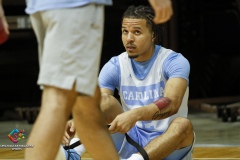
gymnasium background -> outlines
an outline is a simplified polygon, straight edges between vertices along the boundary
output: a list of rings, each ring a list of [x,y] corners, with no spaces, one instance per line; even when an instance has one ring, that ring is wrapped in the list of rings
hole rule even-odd
[[[240,0],[173,0],[174,14],[171,20],[164,25],[163,41],[162,43],[164,47],[172,49],[183,54],[189,61],[191,65],[190,84],[190,99],[238,96],[240,91]],[[38,70],[37,43],[28,18],[24,11],[25,7],[25,0],[3,0],[3,4],[8,21],[9,21],[11,34],[9,40],[4,44],[0,46],[0,120],[5,118],[3,115],[6,110],[13,110],[17,107],[31,107],[40,105],[41,93],[40,88],[36,85]],[[113,56],[119,54],[124,51],[121,40],[121,18],[124,11],[131,4],[139,5],[141,4],[148,5],[148,0],[113,0],[113,6],[105,8],[105,31],[101,62],[101,67]]]

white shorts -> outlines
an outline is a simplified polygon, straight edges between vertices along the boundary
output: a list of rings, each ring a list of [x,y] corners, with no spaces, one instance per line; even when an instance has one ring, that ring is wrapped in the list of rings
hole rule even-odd
[[[103,5],[90,4],[85,6],[74,8],[60,9],[43,11],[35,13],[30,16],[33,28],[35,32],[39,46],[39,55],[40,71],[38,79],[38,84],[42,86],[47,85],[69,90],[72,88],[74,83],[76,82],[76,90],[77,92],[89,95],[93,95],[97,85],[103,37],[104,9]]]

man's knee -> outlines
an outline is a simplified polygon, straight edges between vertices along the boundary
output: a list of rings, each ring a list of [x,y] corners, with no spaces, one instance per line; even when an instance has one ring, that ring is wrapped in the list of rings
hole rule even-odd
[[[76,93],[73,92],[69,90],[66,90],[51,86],[44,86],[44,88],[42,96],[42,108],[45,108],[49,110],[51,109],[54,110],[62,110],[70,112],[74,103],[75,103]]]
[[[96,109],[95,107],[99,108],[100,103],[101,99],[101,95],[99,87],[97,86],[96,88],[93,96],[77,92],[77,97],[75,105],[74,110],[83,110],[87,107],[85,106],[92,106]]]
[[[186,118],[182,117],[178,117],[174,119],[171,124],[175,124],[181,127],[178,127],[178,131],[177,131],[180,137],[184,138],[183,139],[182,143],[180,144],[180,148],[183,147],[187,146],[191,144],[192,144],[194,137],[194,133],[192,124],[190,120]]]
[[[182,129],[183,127],[185,131],[192,131],[193,129],[193,127],[191,121],[189,119],[182,117],[178,117],[176,118],[171,122],[174,123],[178,123],[181,127],[182,125]]]

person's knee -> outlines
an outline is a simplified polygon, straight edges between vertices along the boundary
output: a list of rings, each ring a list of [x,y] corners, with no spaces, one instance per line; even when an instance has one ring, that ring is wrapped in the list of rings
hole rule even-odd
[[[86,113],[86,116],[89,116],[89,114],[99,112],[97,111],[101,112],[100,109],[100,101],[99,101],[93,97],[91,96],[86,95],[84,96],[79,96],[78,95],[77,100],[73,108],[73,113],[79,116],[84,116]]]
[[[181,127],[182,128],[181,131],[186,134],[188,134],[192,132],[193,132],[193,127],[191,121],[189,119],[182,117],[178,117],[176,118],[171,122],[174,123],[178,123]]]
[[[66,90],[50,86],[44,86],[44,88],[42,96],[42,101],[41,110],[47,110],[50,112],[54,112],[56,111],[61,112],[70,113],[74,103],[75,103],[76,94],[68,90]]]
[[[100,109],[101,93],[99,87],[97,86],[96,88],[93,96],[80,93],[78,93],[75,105],[73,109],[73,110],[77,112],[81,112],[85,110],[93,110]]]
[[[194,137],[194,136],[193,126],[190,120],[186,118],[182,117],[177,117],[179,118],[175,118],[172,122],[172,123],[176,123],[176,124],[181,127],[178,127],[177,135],[178,133],[180,138],[181,136],[182,140],[182,141],[179,146],[180,146],[179,148],[187,146],[191,144],[192,144]]]

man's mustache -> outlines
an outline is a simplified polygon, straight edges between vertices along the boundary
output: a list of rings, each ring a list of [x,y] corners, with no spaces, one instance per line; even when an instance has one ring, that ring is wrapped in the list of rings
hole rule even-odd
[[[124,46],[126,47],[136,47],[136,45],[131,43],[129,43]]]

